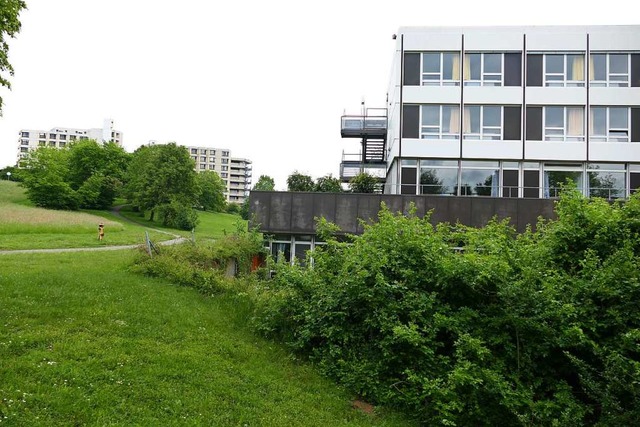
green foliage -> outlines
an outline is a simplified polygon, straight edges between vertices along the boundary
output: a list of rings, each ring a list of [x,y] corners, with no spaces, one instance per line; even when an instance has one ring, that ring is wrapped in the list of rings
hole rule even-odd
[[[152,257],[141,255],[136,262],[138,270],[145,274],[167,278],[180,285],[193,287],[204,293],[211,294],[221,292],[232,288],[231,279],[225,277],[225,273],[231,260],[236,263],[236,273],[242,276],[248,275],[251,271],[252,257],[265,253],[260,235],[255,232],[247,232],[243,227],[238,226],[236,233],[225,236],[211,244],[205,245],[180,245],[162,248],[159,254]]]
[[[20,168],[13,166],[8,166],[0,169],[0,180],[4,180],[18,182],[23,182],[23,172]],[[8,172],[11,175],[7,175]]]
[[[308,175],[303,174],[295,170],[287,179],[288,191],[305,192],[309,192],[314,191],[315,185],[312,178]]]
[[[174,143],[140,147],[134,153],[126,175],[125,195],[128,201],[136,208],[142,211],[151,211],[151,221],[156,211],[166,209],[168,205],[177,203],[187,207],[192,207],[196,202],[198,191],[193,161],[187,149]]]
[[[226,204],[224,193],[226,189],[226,184],[216,172],[212,171],[204,171],[196,174],[196,184],[198,191],[198,196],[197,205],[204,210],[216,212],[221,212],[225,210]]]
[[[236,215],[240,214],[242,208],[240,204],[236,203],[228,203],[226,207],[226,211],[227,213]]]
[[[275,182],[273,178],[269,176],[265,175],[261,175],[256,183],[253,188],[253,190],[260,191],[274,191],[275,187]]]
[[[319,224],[328,243],[313,253],[313,267],[275,263],[275,277],[256,293],[256,327],[267,336],[280,339],[293,350],[310,358],[325,372],[370,401],[396,405],[425,425],[528,426],[532,425],[603,426],[632,425],[640,419],[640,258],[640,195],[635,195],[625,204],[611,204],[599,199],[585,199],[575,189],[564,187],[557,206],[558,220],[539,223],[537,229],[518,236],[506,222],[492,222],[481,230],[460,226],[431,226],[428,219],[392,214],[383,208],[377,224],[365,226],[365,233],[346,244],[331,238],[331,225]]]
[[[195,228],[198,223],[198,213],[192,208],[179,201],[174,199],[167,203],[155,206],[153,212],[157,213],[162,222],[162,225],[172,228],[183,230],[191,230]]]
[[[7,38],[13,38],[21,30],[21,24],[19,20],[19,16],[22,9],[26,8],[26,3],[22,0],[2,0],[0,3],[0,86],[10,89],[11,85],[7,77],[4,76],[6,71],[11,77],[14,72],[13,68],[9,61],[9,54],[8,56],[9,47]],[[0,116],[2,112],[2,99],[0,96]]]
[[[68,171],[69,151],[46,147],[41,147],[31,153],[23,163],[25,170],[23,176],[23,183],[27,190],[27,196],[36,206],[53,209],[75,210],[79,208],[79,200],[78,196],[68,183]]]
[[[93,140],[75,142],[65,149],[58,149],[51,147],[40,147],[31,153],[23,163],[24,168],[20,174],[27,189],[28,198],[37,206],[56,209],[106,209],[112,205],[122,185],[122,180],[130,157],[123,148],[114,143],[99,144]]]
[[[349,182],[349,187],[352,193],[375,193],[379,185],[375,177],[365,172],[362,172],[352,178]]]
[[[326,175],[317,179],[315,184],[314,191],[319,192],[329,192],[338,193],[343,191],[340,179],[334,177],[330,174]]]

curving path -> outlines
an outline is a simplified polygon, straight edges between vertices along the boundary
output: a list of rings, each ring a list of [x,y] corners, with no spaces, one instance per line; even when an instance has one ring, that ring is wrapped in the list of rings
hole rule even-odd
[[[43,253],[54,253],[75,252],[108,251],[132,249],[142,246],[141,244],[135,244],[131,245],[104,246],[98,247],[70,248],[33,249],[11,250],[0,250],[0,255],[6,254]],[[164,241],[157,243],[160,245],[172,245],[182,243],[188,240],[188,239],[167,231],[149,227],[145,224],[137,221],[132,220],[123,216],[120,211],[124,205],[112,207],[111,212],[116,216],[123,221],[139,225],[159,233],[168,235],[174,238],[170,240]]]

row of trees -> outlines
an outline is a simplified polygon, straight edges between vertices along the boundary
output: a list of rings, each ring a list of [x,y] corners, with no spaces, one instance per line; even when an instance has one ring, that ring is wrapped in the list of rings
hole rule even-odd
[[[329,174],[319,178],[315,181],[308,175],[295,171],[287,178],[287,185],[288,191],[311,192],[334,192],[338,193],[344,191],[340,179]],[[368,174],[363,172],[351,179],[349,183],[349,191],[356,193],[373,193],[378,190],[379,184],[376,178]]]
[[[123,196],[136,210],[150,213],[151,221],[158,216],[165,225],[191,230],[197,223],[197,215],[193,208],[214,211],[223,211],[226,204],[224,193],[226,187],[224,181],[213,171],[195,173],[193,161],[186,148],[172,144],[139,147],[133,154],[125,152],[122,147],[114,143],[99,144],[93,140],[84,140],[73,143],[66,149],[41,147],[31,153],[23,163],[18,178],[22,180],[27,190],[27,196],[37,206],[56,209],[106,209],[112,206],[117,195]]]

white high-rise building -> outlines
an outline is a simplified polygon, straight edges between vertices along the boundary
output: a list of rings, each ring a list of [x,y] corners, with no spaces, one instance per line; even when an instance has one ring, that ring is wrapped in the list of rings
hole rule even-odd
[[[114,122],[110,119],[105,119],[102,128],[95,128],[87,129],[58,127],[48,130],[41,130],[23,129],[19,131],[17,161],[25,157],[29,151],[34,150],[41,146],[46,146],[59,148],[63,148],[74,141],[92,139],[100,143],[113,141],[122,147],[123,136],[122,132],[114,129]]]

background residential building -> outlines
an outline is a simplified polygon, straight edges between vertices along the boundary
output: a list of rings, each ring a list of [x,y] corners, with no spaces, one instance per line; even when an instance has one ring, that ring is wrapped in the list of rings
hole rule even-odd
[[[234,158],[230,156],[230,150],[225,148],[216,148],[197,146],[186,146],[195,164],[196,171],[200,172],[208,170],[217,172],[225,182],[227,190],[225,195],[228,202],[237,203],[242,203],[248,195],[251,186],[252,174],[252,161],[242,158]]]
[[[613,198],[625,197],[640,187],[640,26],[538,26],[530,27],[403,27],[398,31],[385,113],[371,114],[368,109],[359,116],[344,116],[342,123],[342,136],[361,138],[363,150],[356,162],[343,159],[343,177],[357,169],[385,170],[385,193],[396,194],[543,198],[556,196],[561,184],[571,179],[585,195]],[[386,126],[380,124],[379,116],[387,114]]]
[[[102,128],[93,128],[89,129],[71,128],[56,127],[49,130],[41,130],[23,129],[19,131],[17,162],[26,156],[29,151],[34,150],[41,146],[46,146],[60,148],[66,147],[70,143],[78,140],[93,139],[100,143],[112,141],[121,146],[123,142],[123,132],[114,129],[114,123],[112,119],[105,119]]]

